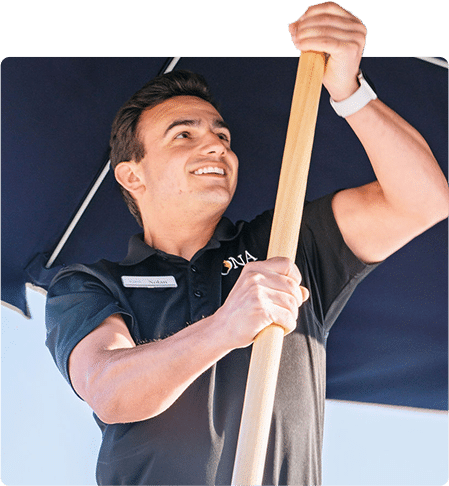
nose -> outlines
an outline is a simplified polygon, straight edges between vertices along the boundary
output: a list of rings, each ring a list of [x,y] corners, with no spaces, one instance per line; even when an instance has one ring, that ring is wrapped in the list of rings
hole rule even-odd
[[[202,149],[204,153],[211,154],[215,154],[220,156],[225,155],[228,149],[227,142],[220,137],[220,135],[213,132],[207,132],[204,136]]]

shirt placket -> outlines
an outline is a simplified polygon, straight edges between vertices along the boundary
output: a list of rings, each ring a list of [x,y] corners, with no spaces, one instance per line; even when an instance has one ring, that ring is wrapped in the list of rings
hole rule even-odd
[[[192,323],[198,321],[213,314],[221,306],[221,259],[217,251],[206,251],[190,262],[188,266],[188,281],[189,289],[190,311]]]

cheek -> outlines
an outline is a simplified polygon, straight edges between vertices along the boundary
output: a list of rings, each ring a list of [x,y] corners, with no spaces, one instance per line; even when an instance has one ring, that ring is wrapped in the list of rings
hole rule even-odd
[[[229,152],[231,162],[234,169],[235,170],[237,171],[239,166],[239,161],[237,156],[231,149],[230,154]]]
[[[179,167],[174,164],[168,164],[155,170],[149,175],[150,182],[149,187],[150,192],[158,193],[162,198],[168,198],[173,195],[178,194],[182,194],[187,191],[185,176],[183,171]]]
[[[238,173],[239,166],[239,162],[237,157],[233,152],[233,159],[234,177],[234,184],[237,185]]]

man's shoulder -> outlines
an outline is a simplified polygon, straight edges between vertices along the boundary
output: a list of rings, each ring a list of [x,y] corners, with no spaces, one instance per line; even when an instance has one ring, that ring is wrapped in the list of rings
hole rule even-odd
[[[119,277],[120,271],[120,267],[119,263],[106,260],[100,260],[94,263],[87,264],[77,263],[62,267],[52,280],[49,287],[49,293],[56,287],[70,288],[81,291],[85,287],[97,283],[109,288]]]
[[[128,252],[125,258],[121,261],[113,261],[106,259],[101,259],[92,263],[76,263],[63,266],[57,273],[50,284],[50,288],[58,282],[68,279],[99,280],[105,283],[113,282],[120,278],[123,271],[124,267],[135,264],[145,259],[155,252],[143,242],[142,234],[135,234],[129,239]]]

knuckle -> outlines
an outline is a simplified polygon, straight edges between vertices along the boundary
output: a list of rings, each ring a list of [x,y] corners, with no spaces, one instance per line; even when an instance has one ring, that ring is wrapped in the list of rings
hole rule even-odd
[[[284,268],[288,271],[294,268],[295,266],[295,265],[289,258],[285,257],[279,257],[282,264]]]
[[[286,288],[292,298],[295,298],[296,301],[299,297],[301,292],[300,293],[300,288],[299,283],[292,279],[289,279],[286,283]]]
[[[293,318],[291,318],[286,321],[283,326],[285,331],[285,334],[288,334],[294,331],[297,326],[297,320]]]
[[[252,261],[245,264],[241,272],[241,276],[242,275],[256,271],[260,262],[256,261]]]
[[[359,54],[361,49],[363,46],[359,41],[355,40],[353,41],[348,43],[347,46],[348,49],[354,57],[358,57]]]
[[[293,295],[289,295],[288,298],[288,307],[290,311],[292,314],[296,314],[298,312],[299,304],[298,297]]]
[[[360,45],[365,43],[366,36],[366,32],[359,31],[354,33],[354,41]]]
[[[290,262],[290,270],[288,274],[297,284],[300,284],[302,280],[302,276],[300,271],[298,267],[294,262]]]

